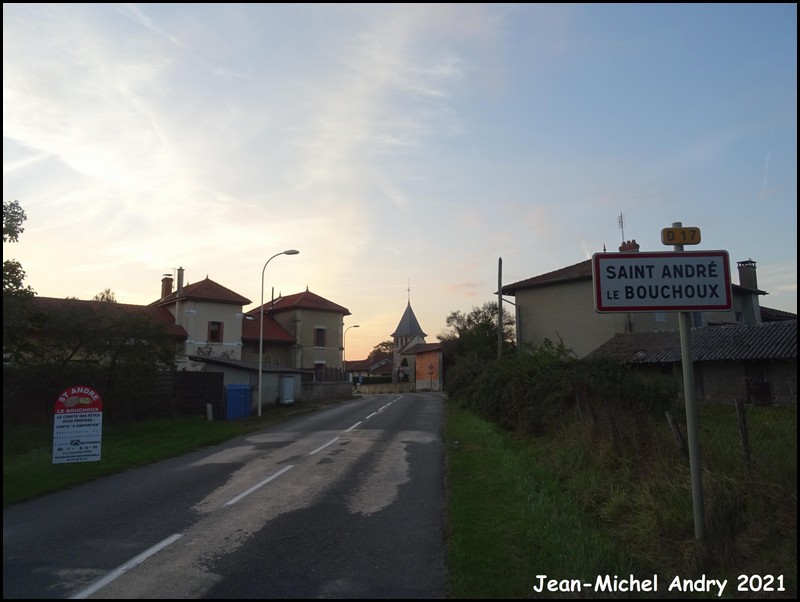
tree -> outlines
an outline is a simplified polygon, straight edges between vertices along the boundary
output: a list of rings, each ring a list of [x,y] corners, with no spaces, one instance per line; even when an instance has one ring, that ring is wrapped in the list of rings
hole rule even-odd
[[[95,301],[114,303],[117,303],[114,292],[109,288],[107,288],[102,291],[94,296],[92,300]]]
[[[468,313],[457,311],[452,312],[446,320],[446,324],[452,330],[440,333],[437,337],[445,346],[445,352],[457,356],[473,355],[477,359],[487,361],[497,357],[498,340],[497,331],[498,307],[497,302],[488,302],[480,307],[473,307],[472,311]],[[503,349],[513,349],[515,345],[514,317],[504,308],[503,313]]]
[[[30,302],[34,294],[32,287],[23,285],[26,275],[20,263],[14,259],[4,259],[3,264],[3,344],[4,352],[13,353],[15,347],[22,341],[22,336],[28,327]],[[18,201],[9,202],[3,201],[3,243],[18,242],[19,236],[24,230],[22,225],[27,216]]]
[[[369,360],[376,361],[386,358],[392,358],[394,346],[392,340],[386,340],[374,346],[368,357]]]
[[[26,215],[24,211],[17,200],[10,202],[3,200],[3,242],[18,242],[19,235],[24,231],[22,224],[26,219]]]

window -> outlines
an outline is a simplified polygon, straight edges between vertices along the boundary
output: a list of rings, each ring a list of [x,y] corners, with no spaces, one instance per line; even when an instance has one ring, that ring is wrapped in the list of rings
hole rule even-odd
[[[314,347],[326,347],[326,329],[318,327],[314,331]]]
[[[223,343],[223,322],[210,321],[208,329],[208,343]]]

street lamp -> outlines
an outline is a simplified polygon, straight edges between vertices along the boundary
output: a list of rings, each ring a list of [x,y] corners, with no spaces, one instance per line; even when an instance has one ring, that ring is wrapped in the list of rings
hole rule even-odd
[[[299,253],[299,250],[290,249],[274,255],[267,260],[262,269],[261,280],[261,293],[260,316],[259,358],[258,365],[258,407],[257,414],[260,418],[262,414],[262,386],[263,376],[262,372],[263,362],[264,312],[264,274],[267,266],[271,260],[280,255],[295,255]]]
[[[343,367],[346,372],[346,346],[345,344],[347,331],[351,328],[357,328],[361,326],[359,325],[352,325],[345,329],[343,336],[343,342],[342,346],[343,356]]]

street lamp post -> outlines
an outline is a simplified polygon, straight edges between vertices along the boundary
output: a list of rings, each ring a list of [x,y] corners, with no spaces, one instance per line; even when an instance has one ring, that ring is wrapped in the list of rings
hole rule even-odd
[[[345,352],[346,346],[345,344],[346,340],[346,335],[348,330],[352,328],[357,328],[361,326],[359,325],[351,325],[344,330],[343,337],[342,349],[343,353],[343,367],[346,372],[346,350]]]
[[[358,328],[360,325],[352,325],[344,330],[343,337],[342,347],[343,357],[343,365],[342,370],[346,378],[347,373],[346,362],[346,337],[347,331],[351,328]],[[352,378],[351,381],[352,383]]]
[[[280,255],[295,255],[299,253],[299,250],[288,249],[269,258],[265,263],[262,269],[261,280],[261,293],[260,316],[259,356],[258,367],[258,405],[257,414],[260,418],[262,414],[262,392],[263,372],[262,374],[263,360],[264,314],[264,276],[266,268],[271,260]]]

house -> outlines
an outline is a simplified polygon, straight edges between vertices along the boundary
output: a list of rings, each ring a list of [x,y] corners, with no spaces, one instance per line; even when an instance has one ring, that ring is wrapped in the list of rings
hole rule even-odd
[[[371,357],[363,360],[349,361],[345,362],[345,371],[352,375],[352,381],[355,383],[361,382],[365,379],[372,378],[391,379],[394,371],[394,364],[391,356],[386,356],[382,357]]]
[[[33,314],[49,317],[44,325],[38,320],[34,320],[33,329],[28,335],[30,342],[49,341],[51,333],[46,329],[55,327],[54,321],[73,320],[76,325],[81,320],[90,320],[96,324],[108,324],[117,322],[129,316],[148,319],[153,325],[161,325],[174,342],[176,354],[180,354],[188,337],[187,331],[175,322],[173,316],[167,309],[160,307],[153,307],[102,301],[90,301],[71,298],[66,299],[34,296],[30,299]],[[82,359],[84,350],[76,348],[72,359]]]
[[[237,360],[241,359],[242,349],[242,323],[244,319],[243,306],[249,304],[250,300],[207,278],[196,283],[183,285],[184,271],[182,267],[177,269],[177,289],[172,291],[173,278],[169,276],[162,278],[161,297],[148,306],[155,308],[167,309],[173,318],[175,325],[185,330],[188,334],[177,363],[177,369],[195,370],[203,367],[189,360],[189,356],[211,356]]]
[[[697,401],[711,403],[730,403],[738,398],[747,402],[765,405],[776,404],[797,404],[797,323],[796,319],[741,325],[709,326],[689,329]],[[676,331],[619,333],[587,355],[587,359],[609,359],[634,366],[640,374],[668,374],[682,381],[682,360],[680,334]]]
[[[419,343],[406,350],[405,354],[414,356],[414,378],[415,390],[441,391],[443,388],[443,347],[441,343]]]
[[[308,290],[303,292],[278,298],[248,312],[254,319],[254,325],[258,325],[262,311],[265,324],[265,337],[269,330],[271,347],[269,351],[265,350],[265,362],[270,359],[284,361],[286,366],[299,369],[308,375],[308,379],[318,382],[343,380],[343,333],[344,317],[350,314],[349,310]],[[258,358],[258,334],[254,339],[250,335],[244,340],[246,357]]]
[[[599,314],[595,311],[593,288],[592,260],[582,262],[501,287],[503,295],[515,296],[516,333],[518,344],[537,344],[546,339],[563,344],[574,351],[578,357],[584,357],[617,333],[626,333],[678,329],[678,312],[642,312]],[[768,294],[757,287],[756,262],[752,260],[738,262],[739,284],[732,284],[733,309],[726,312],[695,312],[691,314],[693,327],[726,324],[760,324],[763,320],[758,297]],[[639,252],[639,245],[634,240],[623,243],[619,248],[620,252]]]

